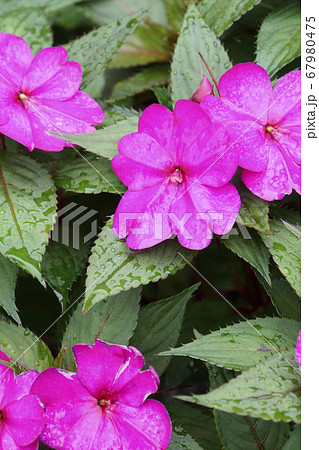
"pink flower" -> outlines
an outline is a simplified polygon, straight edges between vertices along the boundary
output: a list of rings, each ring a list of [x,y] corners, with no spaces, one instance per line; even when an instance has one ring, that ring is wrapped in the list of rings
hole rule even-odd
[[[144,365],[144,358],[136,348],[113,345],[97,340],[92,347],[84,344],[78,344],[73,347],[77,365],[77,374],[53,368],[48,369],[41,373],[30,390],[37,395],[45,405],[47,425],[40,439],[54,449],[75,450],[89,448],[93,450],[132,450],[136,449],[158,450],[167,448],[171,438],[171,423],[165,407],[158,401],[146,398],[158,389],[159,379],[153,368],[140,372]]]
[[[38,438],[45,425],[44,412],[43,408],[35,394],[30,394],[30,389],[38,374],[36,371],[30,371],[23,373],[16,377],[12,369],[0,363],[0,448],[11,450],[38,450]],[[0,360],[11,361],[4,353],[0,352]]]
[[[300,71],[293,71],[283,76],[272,91],[270,78],[264,69],[253,63],[245,63],[236,65],[225,73],[221,78],[219,82],[220,99],[213,96],[208,96],[201,102],[201,106],[210,117],[213,122],[222,122],[227,124],[227,129],[231,136],[230,144],[239,150],[239,165],[244,168],[242,172],[242,179],[248,188],[256,195],[266,200],[274,200],[281,199],[286,194],[290,194],[294,188],[300,194],[301,150],[301,127],[300,96],[301,88]]]
[[[212,231],[217,234],[223,234],[229,232],[233,225],[240,208],[240,197],[234,186],[228,183],[236,171],[238,164],[237,149],[232,148],[228,150],[228,136],[223,125],[212,125],[208,116],[198,104],[188,100],[181,100],[176,103],[173,113],[163,106],[156,104],[148,106],[139,119],[138,132],[123,137],[118,144],[119,154],[112,159],[112,168],[128,189],[120,201],[114,217],[113,230],[118,237],[124,238],[128,235],[126,243],[131,249],[141,249],[153,246],[177,234],[180,243],[185,247],[192,249],[201,249],[209,245],[212,238]]]
[[[45,133],[46,130],[57,132],[72,133],[86,133],[96,130],[91,124],[99,124],[104,118],[104,113],[98,104],[86,93],[79,91],[82,75],[81,66],[75,62],[67,62],[67,52],[63,47],[46,48],[42,50],[33,58],[29,45],[22,39],[16,36],[0,32],[0,132],[28,147],[31,152],[35,147],[47,151],[60,151],[66,146],[70,146],[66,140]]]
[[[300,330],[298,341],[297,339],[296,348],[295,357],[296,361],[300,366],[301,364],[301,332]]]
[[[206,76],[204,76],[200,84],[198,89],[195,92],[190,99],[190,100],[198,103],[202,103],[201,102],[205,96],[213,92],[213,87],[212,85]]]

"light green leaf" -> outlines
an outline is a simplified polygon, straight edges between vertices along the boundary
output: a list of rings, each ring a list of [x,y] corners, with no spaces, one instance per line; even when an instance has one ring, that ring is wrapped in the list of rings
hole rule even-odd
[[[186,12],[186,2],[183,0],[164,0],[164,3],[166,7],[168,17],[171,24],[176,31],[179,32],[181,28],[183,21],[184,16]]]
[[[56,197],[54,185],[49,175],[42,166],[28,157],[17,154],[11,156],[1,154],[0,159],[0,213],[2,217],[0,223],[0,252],[40,281],[42,281],[40,265],[45,248],[48,243],[50,230],[52,230],[55,219],[56,207]]]
[[[263,360],[271,354],[278,354],[278,350],[283,351],[295,346],[298,336],[300,328],[300,324],[293,320],[271,317],[266,317],[239,323],[213,332],[180,347],[160,353],[164,355],[187,356],[230,369],[237,370],[244,370]]]
[[[126,191],[126,187],[121,182],[111,167],[110,161],[100,156],[88,153],[84,153],[82,157],[73,153],[58,161],[57,170],[54,176],[54,180],[57,187],[70,191],[88,194],[106,192],[122,194]]]
[[[108,100],[108,103],[110,103],[127,98],[127,97],[135,95],[151,89],[156,86],[160,86],[168,83],[169,79],[169,69],[167,65],[156,65],[154,66],[148,67],[124,80],[120,81],[115,85],[111,96]]]
[[[199,446],[195,440],[184,430],[179,426],[175,426],[173,432],[172,437],[168,450],[203,450],[203,448]]]
[[[269,207],[267,202],[252,194],[249,190],[245,188],[240,188],[241,202],[241,208],[239,212],[238,216],[236,220],[239,225],[242,225],[247,227],[256,229],[256,230],[267,234],[271,233],[268,214],[269,214]]]
[[[229,1],[219,0],[200,0],[198,7],[199,11],[208,25],[210,26],[217,36],[219,36],[244,14],[255,6],[261,2],[261,0],[233,0]]]
[[[45,16],[41,10],[32,8],[24,8],[9,12],[0,17],[0,28],[2,32],[13,34],[22,38],[30,45],[33,55],[43,48],[52,46],[53,39],[50,27]]]
[[[300,297],[301,295],[301,243],[299,238],[293,232],[288,229],[286,225],[279,220],[272,220],[271,225],[272,235],[260,234],[263,241],[268,248],[281,273],[283,274],[292,287]],[[295,227],[299,230],[300,230],[300,227]]]
[[[81,64],[83,76],[81,85],[82,89],[89,84],[101,74],[114,58],[119,49],[126,39],[134,30],[137,24],[144,14],[144,11],[140,11],[135,14],[130,15],[117,19],[116,21],[92,31],[91,32],[64,46],[68,52],[69,60],[77,61]]]
[[[43,341],[38,339],[31,331],[11,323],[1,320],[0,323],[0,350],[2,351],[29,370],[37,370],[41,372],[52,365],[53,361],[52,355],[49,349]]]
[[[130,343],[141,351],[145,358],[147,365],[152,365],[155,369],[159,376],[164,372],[170,361],[171,357],[158,358],[156,354],[171,347],[176,345],[178,340],[183,321],[186,305],[199,285],[197,284],[170,298],[158,301],[142,307],[140,313],[137,327]]]
[[[82,0],[0,0],[0,14],[15,10],[22,8],[44,8],[48,11],[56,10],[78,2]]]
[[[139,310],[139,304],[141,296],[141,289],[137,288],[106,298],[97,305],[93,306],[87,314],[83,315],[82,310],[83,305],[79,304],[73,313],[67,326],[63,338],[63,342],[67,342],[67,345],[64,362],[64,366],[67,370],[74,362],[72,350],[72,346],[78,343],[86,343],[92,345],[97,338],[110,343],[122,345],[128,345],[130,339],[137,324],[137,318]]]
[[[277,8],[266,17],[261,26],[257,38],[256,63],[262,66],[268,73],[272,77],[276,72],[301,54],[301,23],[300,2],[293,4],[286,4],[279,8]]]
[[[89,260],[89,265],[87,273],[86,288],[86,294],[84,306],[84,312],[106,297],[120,292],[126,290],[163,279],[181,269],[186,265],[186,260],[192,259],[196,252],[188,250],[180,246],[176,239],[164,242],[152,248],[143,250],[138,252],[134,252],[127,247],[125,241],[117,238],[112,230],[112,221],[110,220],[103,228],[92,250],[92,254]]]
[[[87,258],[88,258],[89,246],[81,241],[79,249],[51,240],[43,257],[42,264],[42,270],[43,276],[55,293],[64,310],[68,300],[68,293],[76,279],[82,272],[86,264]]]
[[[203,395],[196,395],[192,397],[180,396],[180,399],[227,412],[269,420],[276,422],[292,422],[300,423],[301,416],[300,407],[300,369],[295,360],[294,349],[288,352],[282,352],[282,355],[276,353],[261,363],[251,368],[232,380],[215,390]]]
[[[242,258],[258,270],[260,274],[264,277],[268,284],[271,285],[271,281],[269,271],[270,254],[267,248],[264,244],[260,238],[257,233],[252,230],[249,232],[250,238],[245,239],[245,237],[239,234],[238,235],[230,234],[227,238],[222,240],[226,247]]]
[[[229,58],[220,41],[204,22],[194,4],[191,3],[186,13],[181,31],[176,44],[171,67],[171,77],[172,99],[175,102],[180,99],[189,99],[199,86],[204,75],[210,76],[199,55],[201,53],[217,81],[231,66]]]
[[[69,141],[86,149],[91,152],[104,157],[108,159],[112,159],[118,153],[117,146],[119,139],[126,135],[137,131],[138,121],[138,117],[129,117],[128,119],[120,121],[114,125],[101,129],[91,133],[83,134],[57,134],[61,137],[62,136]]]
[[[1,285],[0,294],[0,305],[7,313],[10,316],[18,323],[21,323],[15,303],[15,288],[17,276],[17,267],[9,260],[0,254],[0,287]]]
[[[211,413],[208,409],[197,406],[190,405],[180,402],[174,403],[166,403],[165,406],[169,413],[171,419],[173,423],[181,427],[205,449],[214,450],[220,450],[221,447],[218,435],[215,427],[213,418]]]

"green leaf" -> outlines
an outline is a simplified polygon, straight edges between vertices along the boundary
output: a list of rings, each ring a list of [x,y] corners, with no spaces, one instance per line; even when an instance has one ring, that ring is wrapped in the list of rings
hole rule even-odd
[[[198,406],[189,405],[184,403],[179,402],[177,403],[166,403],[165,405],[174,424],[182,427],[191,437],[195,438],[199,445],[201,445],[204,449],[215,450],[220,450],[221,447],[211,412],[205,408],[202,408]]]
[[[267,202],[254,195],[246,188],[240,189],[241,201],[241,208],[239,212],[238,216],[236,220],[239,225],[242,225],[247,227],[256,229],[256,230],[267,234],[271,233],[268,214],[269,214],[269,207]]]
[[[198,445],[196,441],[179,426],[175,426],[173,430],[172,438],[170,444],[168,448],[168,450],[203,450],[203,448]]]
[[[116,21],[92,31],[91,32],[64,46],[68,52],[69,60],[77,61],[81,64],[83,76],[81,85],[82,89],[89,84],[101,74],[115,57],[119,49],[126,39],[133,31],[139,21],[142,17],[145,11],[140,11],[135,14],[129,15],[116,20]]]
[[[217,36],[219,36],[244,14],[255,6],[261,2],[261,0],[233,0],[225,2],[224,0],[201,0],[198,4],[198,8],[205,21],[210,26]]]
[[[148,22],[138,26],[133,34],[128,39],[121,48],[113,62],[110,65],[111,68],[120,68],[141,66],[153,63],[159,63],[170,62],[171,57],[174,47],[174,43],[176,39],[175,33],[165,27],[153,22]]]
[[[281,220],[272,220],[271,225],[272,235],[260,234],[263,241],[268,248],[273,258],[279,269],[284,276],[298,295],[301,296],[301,246],[300,239],[291,231],[287,227]],[[297,227],[298,231],[301,228]]]
[[[118,153],[117,146],[119,139],[126,135],[137,131],[138,121],[138,117],[129,117],[128,119],[122,120],[114,125],[86,134],[57,134],[61,137],[62,136],[69,141],[86,149],[91,152],[104,157],[108,159],[112,159]]]
[[[196,395],[192,397],[180,396],[180,399],[227,412],[269,420],[276,422],[292,422],[300,423],[301,416],[300,407],[300,369],[295,360],[294,349],[288,352],[276,353],[261,363],[251,368],[232,380],[215,390],[203,395]]]
[[[173,274],[178,270],[183,268],[186,264],[196,253],[181,247],[177,240],[170,240],[162,243],[152,248],[143,250],[138,252],[133,251],[127,247],[125,241],[117,238],[112,230],[112,221],[110,220],[103,228],[92,250],[92,254],[89,260],[89,265],[87,273],[86,288],[86,294],[84,306],[84,312],[106,297],[120,292],[126,290],[160,280],[165,279],[168,275]]]
[[[51,240],[43,257],[42,264],[42,270],[43,276],[55,293],[64,310],[68,300],[68,293],[76,279],[82,272],[86,264],[87,258],[88,258],[89,246],[81,241],[80,249],[73,248],[70,244],[70,246]]]
[[[199,285],[199,283],[170,298],[158,301],[142,307],[140,312],[138,324],[130,343],[141,351],[145,358],[147,365],[152,365],[160,376],[164,372],[170,361],[171,357],[158,358],[156,354],[167,349],[171,346],[176,346],[183,321],[186,305]]]
[[[100,156],[87,153],[83,154],[83,157],[74,153],[72,153],[59,160],[54,178],[56,186],[65,190],[71,191],[79,193],[84,193],[88,194],[106,192],[122,194],[126,191],[126,187],[122,183],[114,172],[111,167],[110,161]]]
[[[245,370],[268,357],[272,353],[276,354],[280,351],[287,350],[295,346],[301,325],[297,322],[289,319],[267,317],[238,323],[234,325],[215,331],[180,347],[160,353],[164,355],[187,356],[230,369],[237,370]]]
[[[70,319],[63,337],[63,342],[67,342],[67,347],[64,360],[64,367],[68,369],[74,363],[74,359],[71,347],[77,343],[86,343],[92,345],[97,338],[110,343],[124,345],[128,345],[130,339],[137,324],[137,318],[139,310],[139,304],[141,296],[141,289],[138,288],[109,297],[93,307],[87,314],[83,315],[82,310],[83,305],[79,304]]]
[[[180,99],[189,99],[197,89],[204,75],[210,76],[199,55],[200,52],[217,80],[230,68],[231,64],[227,54],[219,40],[202,19],[195,5],[191,3],[186,13],[181,31],[178,38],[173,57],[171,68],[171,76],[172,98],[174,103]]]
[[[256,63],[262,66],[268,73],[272,77],[276,72],[301,54],[301,23],[300,2],[294,4],[290,4],[277,8],[266,17],[261,26],[257,38]]]
[[[179,32],[181,28],[183,21],[184,16],[186,12],[186,4],[184,0],[164,0],[164,3],[166,7],[168,17],[171,24],[176,31]]]
[[[172,111],[173,109],[172,103],[171,101],[170,94],[166,88],[164,87],[155,87],[154,86],[153,91],[157,98],[158,102],[162,105],[166,107]]]
[[[43,48],[52,46],[53,42],[53,39],[50,27],[45,16],[41,10],[32,8],[24,8],[9,12],[0,17],[0,28],[2,32],[13,34],[22,38],[30,45],[33,55]]]
[[[148,67],[124,80],[120,81],[115,85],[111,96],[108,100],[108,104],[143,92],[149,90],[155,86],[160,86],[168,83],[169,79],[169,70],[167,65],[157,65],[155,66]]]
[[[0,254],[0,287],[1,285],[0,294],[0,305],[7,313],[10,316],[18,323],[21,323],[15,303],[15,288],[17,276],[17,267],[9,260]]]
[[[225,240],[225,236],[222,240],[226,247],[242,258],[258,270],[260,274],[264,277],[268,284],[271,285],[271,281],[269,271],[270,254],[267,248],[264,244],[260,238],[257,233],[252,230],[249,232],[250,238],[246,239],[244,236],[231,234]]]
[[[41,165],[27,157],[19,154],[7,155],[1,154],[0,159],[0,213],[3,217],[0,222],[0,252],[40,281],[42,281],[40,265],[55,219],[56,207],[56,197],[54,185],[49,175]]]
[[[0,0],[0,14],[4,14],[4,13],[22,8],[44,8],[48,11],[51,11],[62,8],[68,5],[70,5],[78,2],[82,0]]]
[[[10,357],[29,370],[37,370],[41,372],[52,365],[53,361],[52,355],[49,349],[42,340],[38,339],[31,331],[11,323],[1,320],[0,323],[0,349]]]
[[[301,449],[301,427],[300,425],[296,425],[294,430],[291,436],[287,442],[283,447],[282,450],[297,450]]]

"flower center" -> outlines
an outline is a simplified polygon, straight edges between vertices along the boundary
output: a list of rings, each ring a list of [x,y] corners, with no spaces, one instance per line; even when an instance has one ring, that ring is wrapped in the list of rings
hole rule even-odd
[[[182,172],[179,168],[175,168],[173,172],[171,172],[170,177],[170,181],[176,183],[181,184],[183,181],[184,177]]]
[[[102,408],[106,408],[106,409],[110,407],[112,405],[112,401],[108,399],[103,398],[99,400],[98,401],[98,405],[102,407]]]
[[[28,100],[28,98],[25,94],[21,92],[21,94],[20,92],[18,96],[20,101],[21,99],[23,101],[24,100]]]
[[[268,133],[272,133],[274,129],[274,127],[268,124],[265,128],[266,128],[266,132]]]

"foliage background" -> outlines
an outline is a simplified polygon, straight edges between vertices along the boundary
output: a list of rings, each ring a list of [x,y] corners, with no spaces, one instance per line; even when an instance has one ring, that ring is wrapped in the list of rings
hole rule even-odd
[[[277,421],[262,420],[262,406],[239,400],[243,415],[234,414],[234,400],[221,406],[225,412],[175,400],[176,395],[202,394],[217,388],[238,375],[234,370],[252,370],[260,360],[265,384],[276,369],[277,362],[261,352],[252,329],[228,329],[227,340],[218,329],[242,320],[237,311],[247,319],[266,318],[266,322],[253,322],[276,348],[292,353],[299,329],[300,311],[300,198],[296,193],[270,205],[251,195],[235,180],[243,199],[240,224],[248,225],[252,240],[243,239],[242,232],[225,240],[215,237],[210,246],[196,255],[190,267],[178,254],[181,249],[172,241],[157,249],[142,252],[140,259],[125,263],[126,269],[103,282],[99,290],[87,293],[85,300],[80,297],[106,263],[114,258],[110,248],[119,253],[126,246],[117,247],[105,222],[114,212],[119,199],[105,179],[111,182],[122,193],[125,189],[111,170],[109,160],[116,152],[116,143],[121,136],[135,131],[139,114],[149,104],[159,102],[169,107],[179,98],[189,98],[198,86],[205,71],[197,55],[200,49],[217,79],[233,64],[254,60],[267,69],[274,81],[300,65],[300,4],[293,1],[223,0],[199,0],[195,5],[183,0],[125,0],[118,2],[107,0],[88,1],[62,0],[0,0],[0,31],[16,34],[27,40],[35,53],[41,48],[52,45],[64,45],[69,53],[69,59],[81,62],[84,72],[82,89],[98,100],[106,113],[99,139],[77,136],[71,141],[82,146],[76,151],[68,149],[56,154],[36,150],[31,153],[6,137],[7,150],[0,149],[0,165],[4,179],[10,179],[10,191],[23,237],[17,231],[11,216],[4,187],[0,185],[0,256],[1,306],[0,347],[16,357],[35,341],[34,335],[42,337],[21,359],[24,366],[41,370],[53,363],[73,368],[71,347],[74,342],[92,342],[97,335],[104,340],[138,347],[161,376],[161,393],[155,397],[164,402],[173,420],[175,433],[170,449],[266,449],[275,448],[296,449],[300,447],[298,407],[283,395],[283,407],[278,406],[278,396],[273,397],[278,414],[269,418]],[[97,211],[99,229],[104,230],[93,248],[96,237],[76,250],[59,242],[48,241],[48,234],[55,221],[56,197],[58,210],[72,202]],[[161,356],[155,355],[191,341],[216,330],[206,342]],[[253,347],[254,355],[243,353],[235,360],[238,343],[245,349]],[[198,401],[212,407],[220,400],[198,397]],[[81,153],[103,174],[103,179],[82,159]],[[185,249],[183,255],[190,261],[195,255]],[[228,348],[232,338],[237,344],[236,350]],[[249,387],[258,378],[252,371]],[[88,224],[81,228],[84,236],[90,229]],[[173,353],[193,356],[170,358]],[[89,312],[82,316],[82,307]]]

